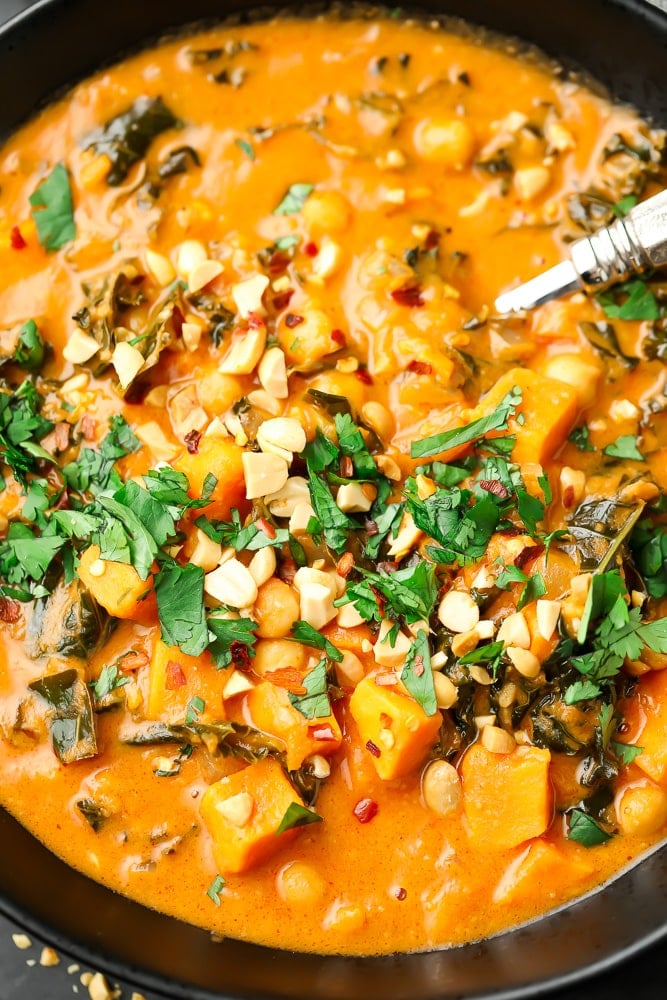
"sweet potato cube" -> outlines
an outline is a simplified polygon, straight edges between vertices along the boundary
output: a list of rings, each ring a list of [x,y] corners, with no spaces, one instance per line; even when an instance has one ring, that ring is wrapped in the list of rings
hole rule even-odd
[[[308,719],[295,707],[291,704],[287,690],[268,681],[263,681],[247,694],[246,704],[253,726],[265,733],[283,742],[285,746],[287,766],[289,770],[298,769],[306,758],[314,754],[329,755],[334,753],[341,745],[342,735],[338,723],[333,715],[324,718]]]
[[[516,443],[512,453],[512,460],[517,463],[543,463],[562,445],[575,424],[578,408],[578,398],[574,389],[566,384],[537,373],[529,369],[515,368],[504,374],[481,400],[475,412],[475,418],[491,414],[515,386],[522,390],[522,401],[517,410],[517,415],[522,414],[522,423],[510,417],[507,431],[491,432],[490,437],[502,434],[516,435]]]
[[[208,652],[196,657],[186,655],[177,647],[169,647],[158,638],[154,642],[149,671],[149,690],[146,708],[146,718],[162,721],[168,724],[183,724],[192,698],[199,698],[204,704],[198,714],[198,719],[223,721],[226,717],[222,693],[229,671],[217,671]]]
[[[475,845],[487,850],[507,850],[544,833],[552,819],[552,796],[549,778],[550,751],[534,747],[519,747],[510,754],[495,754],[476,744],[471,747],[464,756],[461,768],[464,808],[470,838]]]
[[[437,740],[442,720],[440,711],[429,717],[414,698],[398,686],[390,687],[377,684],[374,676],[366,676],[356,687],[350,699],[350,711],[358,727],[362,745],[370,743],[376,749],[368,750],[380,779],[387,780],[404,776],[417,768],[425,759],[430,749]]]
[[[216,436],[204,437],[200,440],[196,453],[184,451],[173,463],[175,469],[185,474],[188,478],[191,497],[201,497],[206,477],[211,473],[218,481],[211,496],[211,503],[199,511],[209,517],[225,519],[229,517],[231,509],[242,506],[245,501],[245,483],[241,458],[243,449],[230,439]]]
[[[572,856],[566,856],[552,844],[542,839],[537,839],[521,852],[509,865],[495,889],[492,897],[494,903],[511,904],[530,901],[539,898],[544,906],[550,897],[555,897],[555,890],[560,886],[581,881],[593,872],[594,867],[583,858]]]
[[[633,697],[621,704],[621,711],[629,728],[618,741],[640,746],[644,749],[635,759],[634,763],[656,782],[664,785],[667,781],[667,669],[650,672],[641,678]]]
[[[208,788],[202,799],[200,809],[202,818],[213,841],[214,858],[220,871],[224,873],[242,873],[256,866],[280,849],[297,835],[298,829],[288,830],[277,836],[278,828],[292,802],[304,806],[303,802],[286,777],[277,761],[266,758],[216,782]]]
[[[122,619],[129,619],[146,624],[153,624],[157,619],[157,611],[154,592],[152,592],[153,580],[152,575],[143,581],[134,567],[128,564],[103,560],[100,559],[100,548],[96,545],[92,545],[81,554],[78,570],[79,578],[97,603],[103,607],[111,616]]]

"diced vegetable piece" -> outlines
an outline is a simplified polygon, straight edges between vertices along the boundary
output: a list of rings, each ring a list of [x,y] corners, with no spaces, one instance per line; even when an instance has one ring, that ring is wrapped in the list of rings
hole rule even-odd
[[[153,624],[157,618],[157,612],[154,593],[152,592],[153,580],[152,575],[143,581],[134,567],[128,564],[101,560],[99,546],[92,545],[82,553],[78,569],[79,578],[98,603],[113,617],[132,620],[147,624]]]
[[[243,449],[230,439],[212,436],[201,438],[196,454],[185,451],[173,462],[174,468],[187,476],[190,488],[190,495],[197,498],[201,497],[206,477],[211,474],[216,477],[217,482],[211,497],[211,503],[200,512],[211,518],[228,519],[232,508],[241,506],[245,500],[245,487],[242,460]]]
[[[87,686],[74,668],[59,673],[46,675],[28,686],[48,704],[48,722],[50,729],[53,748],[59,760],[65,764],[95,756],[97,752],[97,746],[91,697]]]
[[[50,655],[71,656],[85,659],[108,635],[109,620],[104,610],[96,603],[91,594],[78,579],[67,584],[61,581],[48,596],[35,602],[28,628],[28,636],[32,641],[31,654],[35,656]]]
[[[473,745],[464,756],[461,767],[464,807],[470,839],[478,846],[488,850],[507,850],[544,833],[550,823],[552,814],[552,797],[549,779],[550,752],[536,747],[519,747],[510,754],[495,754],[478,745]]]
[[[628,729],[618,738],[619,742],[642,746],[643,750],[635,759],[634,763],[656,782],[663,784],[667,781],[667,670],[657,670],[643,676],[638,683],[634,696],[619,705]]]
[[[567,857],[552,844],[542,839],[534,841],[512,861],[504,873],[493,894],[493,902],[507,905],[531,900],[537,898],[546,902],[550,896],[555,897],[554,886],[560,884],[572,885],[572,894],[576,893],[576,884],[591,874],[594,867],[583,858],[575,857],[571,854]]]
[[[250,870],[279,850],[298,834],[295,828],[276,835],[290,804],[295,803],[303,807],[304,803],[285,776],[280,765],[275,760],[265,759],[212,784],[203,796],[200,809],[203,820],[213,840],[213,851],[217,867],[224,873],[240,873]]]
[[[350,711],[358,727],[361,741],[365,747],[369,742],[380,752],[370,751],[372,761],[380,778],[387,780],[403,776],[415,770],[425,759],[430,749],[437,740],[442,720],[439,712],[429,717],[414,698],[397,687],[391,687],[377,684],[374,676],[366,676],[357,686],[350,700]]]
[[[291,704],[287,690],[274,684],[269,680],[259,683],[247,696],[247,707],[251,720],[251,724],[263,732],[284,741],[286,749],[286,762],[289,770],[298,769],[306,758],[315,754],[328,755],[333,754],[341,745],[342,735],[338,723],[333,715],[320,718],[308,719],[295,707]]]
[[[530,651],[542,663],[552,654],[558,645],[559,637],[556,628],[548,639],[540,630],[540,624],[538,620],[538,602],[532,602],[523,607],[523,613],[527,623],[530,634]],[[548,616],[543,613],[541,617],[543,624]],[[551,602],[542,602],[543,605]]]
[[[517,415],[522,414],[525,419],[521,424],[514,418],[509,419],[507,431],[490,432],[489,437],[507,434],[516,435],[516,444],[512,452],[513,461],[519,463],[544,463],[564,442],[575,424],[579,404],[576,392],[566,384],[544,376],[529,369],[515,368],[504,374],[481,400],[473,416],[477,419],[493,412],[512,389],[517,386],[522,392],[522,402],[517,410]]]
[[[156,638],[153,648],[149,672],[149,690],[146,712],[147,719],[163,721],[168,724],[184,723],[189,708],[194,717],[189,721],[208,720],[223,721],[226,717],[222,693],[229,678],[229,670],[217,671],[208,652],[196,657],[186,655],[177,647],[170,647]]]

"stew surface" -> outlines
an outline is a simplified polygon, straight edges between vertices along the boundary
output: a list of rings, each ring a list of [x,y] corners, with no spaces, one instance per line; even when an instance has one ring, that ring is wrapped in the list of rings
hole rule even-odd
[[[498,293],[563,258],[568,241],[605,224],[663,184],[663,134],[550,68],[474,38],[388,17],[385,21],[280,20],[173,40],[96,75],[21,129],[0,151],[0,530],[0,802],[74,867],[137,900],[218,933],[303,951],[383,953],[471,941],[532,918],[600,884],[664,836],[667,817],[667,576],[666,290],[657,274],[591,300],[578,294],[524,316],[498,317],[491,306]]]

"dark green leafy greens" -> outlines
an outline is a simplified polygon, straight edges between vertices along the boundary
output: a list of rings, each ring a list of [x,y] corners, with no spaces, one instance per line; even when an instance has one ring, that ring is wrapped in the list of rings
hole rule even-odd
[[[64,164],[59,163],[29,198],[39,241],[44,248],[49,251],[57,250],[76,238],[76,234],[69,174]]]

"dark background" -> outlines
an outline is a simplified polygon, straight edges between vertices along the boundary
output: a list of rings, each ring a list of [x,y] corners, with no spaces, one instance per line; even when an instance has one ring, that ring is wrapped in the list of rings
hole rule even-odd
[[[12,939],[12,935],[23,931],[0,914],[0,1000],[62,1000],[78,996],[84,998],[89,996],[88,990],[80,981],[80,974],[91,971],[85,964],[80,966],[75,955],[60,954],[60,964],[55,967],[41,967],[39,963],[42,949],[47,942],[30,935],[31,945],[27,950],[18,950]],[[667,997],[667,943],[657,945],[616,969],[576,987],[550,994],[553,1000],[663,1000]],[[30,5],[30,0],[0,0],[0,23]],[[144,993],[135,983],[111,981],[110,985],[119,987],[122,991],[122,1000],[131,1000],[134,990],[140,991],[146,1000],[161,1000],[156,993]],[[655,6],[664,6],[664,0],[658,0]]]

